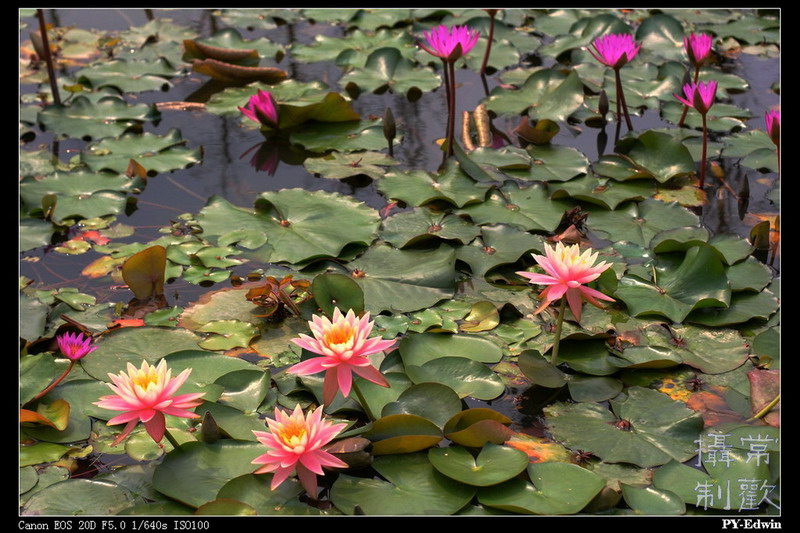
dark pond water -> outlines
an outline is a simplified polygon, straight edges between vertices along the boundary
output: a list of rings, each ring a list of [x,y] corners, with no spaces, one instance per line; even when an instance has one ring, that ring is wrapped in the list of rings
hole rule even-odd
[[[204,156],[201,164],[150,179],[145,190],[138,196],[137,209],[119,221],[137,228],[131,242],[147,242],[160,236],[158,230],[183,213],[198,213],[212,195],[221,195],[237,206],[251,206],[258,192],[288,188],[333,191],[352,196],[379,210],[387,203],[372,183],[358,185],[313,176],[300,165],[280,164],[273,175],[251,166],[252,149],[265,140],[258,130],[241,127],[238,117],[222,117],[200,111],[164,111],[159,123],[146,128],[159,135],[178,127],[190,147],[203,146]],[[425,93],[418,101],[410,102],[402,95],[361,94],[354,102],[354,109],[363,115],[382,116],[387,107],[391,108],[405,137],[394,153],[404,168],[436,169],[441,164],[441,153],[434,141],[443,135],[446,117],[444,94],[439,90]],[[168,18],[179,24],[188,24],[206,38],[218,29],[215,18],[205,10],[152,10],[152,14],[143,9],[47,9],[48,20],[58,26],[115,31],[145,24],[150,16]],[[107,282],[98,283],[81,276],[80,270],[98,255],[92,252],[74,257],[39,249],[23,254],[19,273],[49,287],[72,287],[97,296],[100,301],[125,299],[118,294],[112,294]],[[751,83],[749,91],[732,96],[732,103],[752,111],[751,127],[763,129],[763,112],[778,103],[779,97],[770,89],[779,69],[779,61],[745,54],[722,66]],[[712,233],[731,232],[747,236],[750,228],[741,218],[737,201],[715,182],[708,189],[710,202],[702,211],[702,219]],[[766,197],[770,183],[759,172],[738,167],[735,160],[720,160],[732,189],[739,190],[746,179],[750,185],[749,211],[756,213],[772,213],[776,209]],[[342,28],[305,22],[266,30],[241,32],[244,39],[266,36],[281,44],[312,42],[316,34],[343,35]],[[552,402],[551,393],[533,389],[519,392],[515,402],[495,402],[494,406],[530,430],[535,432],[535,416],[542,405]],[[142,102],[201,101],[208,78],[194,74],[178,80],[168,92],[141,93],[137,99]],[[276,65],[288,71],[291,77],[300,81],[323,81],[335,88],[342,71],[333,64],[297,64],[288,56]],[[463,110],[473,110],[485,96],[484,85],[477,73],[465,69],[458,72],[458,117]],[[576,147],[593,160],[598,156],[597,131],[579,124],[574,131],[564,127],[552,142]],[[48,148],[65,161],[77,153],[84,144],[72,139],[55,144],[47,133],[37,132],[37,137],[21,149]],[[187,306],[209,289],[178,281],[168,287],[169,305]],[[632,119],[636,130],[671,126],[651,111]],[[496,76],[489,76],[486,83],[490,89],[499,83]],[[498,122],[494,126],[509,131],[515,124]],[[34,91],[35,87],[22,85],[22,93]],[[35,19],[25,19],[31,28],[36,28]],[[254,267],[245,265],[241,274]]]

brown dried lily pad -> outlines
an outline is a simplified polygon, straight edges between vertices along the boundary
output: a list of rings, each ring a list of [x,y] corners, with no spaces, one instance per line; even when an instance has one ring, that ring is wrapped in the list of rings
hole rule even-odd
[[[194,71],[203,74],[207,75],[216,80],[228,83],[244,84],[252,82],[258,81],[268,84],[276,84],[285,80],[288,76],[286,72],[278,68],[272,67],[252,67],[235,65],[212,59],[194,60],[192,66]]]

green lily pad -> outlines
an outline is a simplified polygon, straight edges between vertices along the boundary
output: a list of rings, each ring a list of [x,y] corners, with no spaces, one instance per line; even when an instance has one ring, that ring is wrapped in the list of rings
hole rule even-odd
[[[568,385],[570,395],[575,402],[601,402],[615,397],[623,390],[623,385],[621,381],[610,377],[596,376],[586,376],[576,375],[569,378]]]
[[[238,347],[249,347],[250,341],[259,333],[258,329],[251,324],[235,320],[220,320],[208,322],[196,331],[205,333],[213,333],[198,343],[200,347],[209,350],[229,350]]]
[[[443,428],[446,423],[461,410],[461,402],[458,394],[449,387],[436,383],[424,383],[417,385],[413,385],[403,391],[395,401],[386,404],[382,411],[382,416],[401,414],[413,414],[434,422],[439,428]]]
[[[682,402],[675,401],[656,391],[639,387],[631,387],[620,397],[611,400],[612,412],[597,403],[554,404],[545,408],[547,424],[555,438],[571,448],[592,452],[606,462],[628,462],[644,467],[663,465],[671,460],[686,461],[696,454],[696,439],[703,427],[703,422],[700,414],[687,408]]]
[[[381,238],[385,241],[399,248],[403,248],[435,238],[457,241],[463,244],[469,242],[479,234],[480,229],[461,217],[443,212],[438,213],[426,208],[422,207],[408,212],[404,212],[393,215],[384,220]]]
[[[94,173],[83,171],[75,172],[56,172],[40,180],[23,179],[19,188],[22,201],[32,209],[42,207],[42,198],[51,195],[56,200],[50,218],[58,224],[71,217],[91,218],[122,214],[125,210],[128,193],[133,192],[136,182],[118,174],[107,172]]]
[[[604,478],[576,465],[557,462],[546,462],[528,465],[528,471],[532,484],[518,478],[510,480],[502,484],[480,489],[478,493],[479,502],[487,506],[517,513],[548,515],[565,515],[578,513],[602,490],[606,483]]]
[[[234,407],[244,412],[254,412],[262,403],[270,388],[270,374],[258,368],[231,371],[219,378],[214,383],[224,386],[224,390],[217,401],[222,404]]]
[[[452,296],[454,287],[454,271],[455,255],[453,249],[446,245],[430,250],[397,250],[388,245],[379,244],[368,249],[362,256],[348,264],[354,279],[361,287],[364,293],[366,309],[375,315],[385,310],[395,312],[411,312],[431,306],[439,301]]]
[[[185,39],[183,43],[185,49],[184,60],[191,61],[197,59],[214,59],[233,64],[248,66],[258,66],[261,57],[275,58],[282,49],[280,45],[266,38],[250,40],[245,40],[237,29],[233,27],[228,27],[217,31],[209,37],[201,39],[191,40]]]
[[[772,280],[773,276],[772,270],[766,265],[758,260],[751,256],[744,260],[729,267],[727,273],[731,286],[731,291],[741,291],[745,290],[757,292],[767,287]]]
[[[427,382],[441,383],[453,389],[462,397],[471,396],[478,399],[489,400],[495,399],[505,391],[505,385],[498,375],[482,363],[463,357],[439,357],[419,366],[406,364],[406,373],[413,382],[417,384]]]
[[[387,144],[383,127],[378,121],[370,120],[361,121],[351,119],[347,121],[329,121],[319,124],[315,124],[313,128],[302,128],[291,133],[290,140],[313,152],[325,152],[333,149],[340,152],[357,151],[376,151],[386,148]]]
[[[524,471],[528,464],[528,456],[523,452],[514,448],[488,443],[475,458],[466,448],[452,446],[445,448],[435,448],[428,451],[428,458],[433,466],[441,473],[451,478],[466,484],[481,487],[499,484],[512,478]]]
[[[668,134],[654,131],[647,131],[635,139],[625,139],[617,145],[617,151],[627,156],[630,160],[635,169],[635,177],[651,177],[660,183],[664,183],[671,179],[684,176],[695,172],[695,162],[688,148]],[[598,173],[603,174],[603,166],[594,168]]]
[[[274,489],[270,489],[271,474],[261,475],[246,474],[235,478],[228,482],[219,490],[218,497],[230,499],[245,503],[256,511],[260,515],[284,515],[307,514],[319,514],[313,508],[298,501],[298,496],[303,492],[303,488],[297,479],[290,478]]]
[[[370,428],[361,435],[372,441],[372,454],[376,456],[380,455],[412,453],[423,450],[435,445],[442,440],[443,436],[438,426],[429,420],[414,414],[401,413],[384,416],[373,422]]]
[[[540,47],[537,53],[550,57],[556,57],[570,50],[589,46],[596,38],[606,34],[632,33],[631,28],[622,20],[613,14],[607,13],[596,15],[591,11],[583,12],[579,11],[568,18],[579,17],[568,29],[568,33],[557,35],[553,41]],[[562,28],[563,21],[558,25]]]
[[[163,57],[153,61],[117,59],[96,64],[78,71],[74,75],[82,83],[87,84],[95,90],[105,87],[113,87],[123,93],[132,93],[149,91],[168,90],[173,84],[168,80],[179,73]]]
[[[556,121],[563,121],[583,104],[583,86],[578,76],[574,71],[567,74],[555,69],[542,69],[533,73],[518,90],[509,90],[501,88],[495,88],[485,102],[488,109],[499,115],[516,115],[521,114],[527,110],[529,116],[533,119],[548,119]]]
[[[416,53],[417,49],[413,38],[408,32],[382,28],[374,32],[367,32],[357,28],[344,38],[319,34],[314,37],[314,43],[310,45],[304,45],[298,44],[291,47],[292,56],[298,61],[307,62],[335,61],[341,67],[350,66],[359,67],[364,66],[370,54],[379,47],[390,47],[399,50],[403,57],[410,58]]]
[[[480,238],[474,240],[469,245],[460,247],[456,251],[457,259],[466,263],[470,266],[473,276],[482,277],[493,268],[506,264],[514,263],[526,253],[533,252],[543,253],[543,242],[542,238],[508,225],[502,224],[495,224],[480,226]]]
[[[160,116],[153,105],[141,104],[129,105],[119,97],[105,97],[96,102],[92,102],[84,96],[80,95],[73,99],[69,106],[53,104],[45,107],[38,115],[38,121],[44,129],[62,137],[89,139],[97,139],[118,136],[127,130],[144,122],[154,120]]]
[[[486,191],[476,187],[476,182],[467,175],[457,164],[449,163],[443,173],[436,174],[418,170],[399,172],[389,172],[378,182],[377,187],[382,194],[391,200],[398,200],[413,206],[421,206],[439,200],[447,201],[459,207],[469,204],[483,201],[486,195]]]
[[[552,199],[562,199],[565,195],[574,199],[599,205],[608,209],[613,210],[622,203],[631,200],[643,200],[653,195],[656,191],[656,186],[648,180],[641,180],[619,181],[590,174],[562,183],[552,183],[548,186],[552,192]]]
[[[471,335],[452,335],[433,333],[423,333],[409,336],[400,341],[399,350],[405,366],[412,365],[419,366],[442,357],[461,357],[484,363],[498,363],[503,355],[501,348],[491,341],[479,336]]]
[[[337,508],[346,514],[355,514],[357,506],[367,515],[448,515],[453,514],[466,505],[474,496],[475,488],[452,480],[437,471],[431,464],[425,454],[404,454],[376,457],[372,466],[386,481],[379,479],[356,478],[342,473],[331,488],[331,500]]]
[[[126,133],[116,138],[104,139],[88,146],[81,153],[81,160],[91,169],[96,171],[111,170],[123,175],[127,170],[132,159],[147,170],[150,175],[169,172],[190,166],[199,163],[201,159],[201,150],[187,148],[179,130],[173,129],[161,137],[148,132],[140,134]]]
[[[534,384],[549,388],[560,388],[568,382],[570,377],[542,357],[542,356],[537,350],[525,350],[518,355],[518,364],[520,369],[527,378]]]
[[[52,485],[38,492],[25,503],[20,512],[23,515],[59,515],[63,516],[80,515],[97,515],[104,516],[117,514],[121,511],[134,505],[135,501],[133,495],[126,489],[111,482],[86,479],[70,479]]]
[[[572,207],[572,203],[561,200],[550,200],[546,185],[539,183],[535,183],[527,187],[523,188],[514,182],[507,182],[498,190],[492,191],[483,203],[465,207],[459,212],[470,216],[474,223],[480,225],[492,223],[501,223],[519,227],[527,231],[537,231],[552,232],[557,228],[565,212]]]
[[[753,320],[768,320],[780,307],[778,297],[768,289],[764,289],[758,293],[740,292],[731,295],[729,307],[722,309],[709,308],[696,310],[687,317],[687,321],[713,327],[741,324]]]
[[[213,197],[197,217],[205,236],[222,238],[239,228],[247,228],[250,233],[263,233],[267,235],[267,244],[259,250],[263,259],[268,261],[298,263],[321,257],[336,257],[347,244],[356,242],[367,243],[371,242],[376,231],[379,220],[375,211],[348,197],[323,191],[310,192],[302,189],[285,189],[278,191],[263,192],[257,200],[255,211],[245,210],[234,206],[220,197]]]
[[[682,23],[671,15],[663,13],[657,13],[643,20],[637,29],[635,35],[636,41],[642,45],[642,49],[655,53],[667,59],[683,60],[683,44],[684,32]]]
[[[667,490],[661,490],[651,487],[638,487],[622,484],[622,493],[626,504],[633,509],[636,514],[649,515],[681,515],[685,513],[686,509],[684,501],[676,494]]]
[[[250,462],[259,455],[265,453],[265,447],[257,442],[248,442],[229,440],[221,440],[214,443],[189,442],[180,446],[179,451],[168,454],[156,469],[153,476],[153,487],[160,492],[180,502],[197,507],[216,499],[218,491],[226,484],[234,478],[253,472],[257,467]],[[224,462],[219,457],[225,457]]]
[[[567,181],[587,172],[589,168],[589,161],[583,153],[572,147],[548,144],[534,145],[528,148],[532,164],[527,171],[511,169],[504,172],[509,176],[521,179],[535,181],[560,182]]]
[[[364,152],[342,153],[334,152],[320,158],[309,158],[304,161],[303,165],[308,171],[329,179],[343,179],[351,177],[364,175],[374,179],[380,179],[386,174],[386,167],[399,164],[396,160],[380,152]]]
[[[276,84],[269,85],[256,82],[243,87],[228,87],[210,97],[206,105],[206,111],[213,114],[242,116],[238,107],[243,106],[249,101],[250,97],[256,94],[259,89],[270,92],[279,104],[283,103],[290,104],[294,101],[305,102],[320,102],[330,90],[327,85],[319,81],[305,82],[289,79]]]
[[[386,90],[411,97],[415,91],[418,93],[430,91],[440,86],[442,82],[441,78],[429,68],[416,68],[413,62],[405,57],[398,48],[390,47],[376,48],[369,54],[363,67],[357,67],[344,75],[338,82],[349,91],[363,90],[380,93]]]
[[[201,339],[190,331],[172,328],[146,327],[122,328],[105,335],[102,342],[97,344],[98,348],[81,360],[81,366],[91,376],[102,381],[108,381],[108,373],[117,374],[125,369],[128,362],[139,368],[143,360],[152,364],[170,353],[182,350],[196,350]]]
[[[633,316],[656,314],[665,316],[676,322],[682,322],[693,310],[710,307],[728,307],[731,300],[729,284],[723,265],[710,246],[704,244],[690,247],[679,266],[659,273],[657,283],[632,275],[628,275],[622,278],[614,294],[624,301]]]
[[[248,398],[233,398],[239,394],[229,394],[227,390],[223,395],[228,394],[227,398],[234,400],[230,405],[209,401],[205,401],[194,410],[203,420],[200,433],[200,440],[209,441],[214,441],[206,437],[206,433],[210,428],[206,427],[212,423],[207,420],[208,416],[212,417],[217,430],[238,441],[257,441],[253,431],[266,431],[266,426],[264,420],[260,418],[260,414],[251,412],[245,413],[236,405],[247,407],[252,406],[256,397],[261,397],[261,394],[254,394],[250,391],[244,391],[241,396],[248,396]],[[259,381],[249,383],[257,389],[263,384]],[[243,372],[255,372],[250,370],[242,370],[231,373]],[[264,377],[264,372],[258,372]]]
[[[685,226],[699,226],[699,219],[695,214],[675,203],[666,203],[651,199],[647,199],[641,202],[634,202],[623,204],[613,211],[609,211],[592,207],[586,208],[590,213],[586,224],[591,230],[600,232],[604,236],[618,243],[626,241],[647,249],[653,236],[666,229]]]
[[[725,133],[734,132],[745,129],[747,120],[753,116],[749,111],[731,104],[717,103],[712,106],[707,115],[707,126],[710,131]],[[683,104],[676,100],[665,102],[662,106],[662,115],[664,120],[677,125],[683,112]],[[686,115],[684,123],[688,127],[696,129],[702,129],[702,117],[695,109],[690,108]]]
[[[359,286],[351,277],[334,273],[324,273],[315,277],[312,283],[311,290],[316,302],[327,316],[332,318],[335,308],[352,310],[359,315],[364,311],[364,297],[363,292]]]
[[[19,449],[20,466],[28,466],[57,461],[69,451],[68,447],[60,444],[45,442],[40,442],[35,444],[27,446],[21,446]]]

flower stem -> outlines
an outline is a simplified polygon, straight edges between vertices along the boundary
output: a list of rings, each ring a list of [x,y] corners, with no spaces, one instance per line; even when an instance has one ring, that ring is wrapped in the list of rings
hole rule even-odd
[[[48,393],[60,383],[70,372],[75,364],[75,360],[70,360],[69,366],[63,374],[58,378],[54,381],[46,388],[34,397],[31,401],[36,400],[44,396]]]
[[[756,420],[762,418],[767,415],[772,408],[775,407],[780,400],[781,395],[779,394],[756,414],[752,417],[746,420],[749,421],[747,422]]]
[[[566,296],[561,298],[556,325],[555,338],[551,353],[551,364],[556,367],[562,328],[566,307]]]
[[[701,155],[700,178],[699,188],[702,189],[704,186],[705,175],[706,169],[707,145],[708,130],[707,129],[707,117],[705,112],[702,116],[703,130],[702,153]]]
[[[449,70],[450,92],[449,107],[450,105],[449,114],[449,123],[448,132],[447,149],[448,157],[452,156],[454,153],[453,143],[454,139],[456,104],[455,105],[456,97],[455,71],[454,62],[449,62],[448,65]]]
[[[178,449],[180,445],[175,438],[171,434],[168,429],[165,428],[164,435],[167,439],[174,449]]]
[[[487,45],[482,64],[480,70],[480,75],[485,76],[489,58],[492,46],[495,24],[495,17],[496,13],[492,11],[488,14],[490,14],[490,23],[488,39]]]
[[[627,126],[629,131],[633,130],[632,123],[628,111],[624,96],[624,94],[621,80],[620,69],[614,69],[615,71],[617,93],[618,107],[621,105],[623,111]]]
[[[44,57],[46,63],[49,82],[50,85],[54,103],[60,105],[61,103],[52,56],[44,18],[44,14],[42,9],[37,9],[37,14],[42,42]]]

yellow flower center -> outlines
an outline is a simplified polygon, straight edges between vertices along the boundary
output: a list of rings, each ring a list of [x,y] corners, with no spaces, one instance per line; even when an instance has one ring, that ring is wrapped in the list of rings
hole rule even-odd
[[[160,385],[159,381],[159,377],[154,367],[150,367],[149,371],[139,370],[132,378],[133,384],[145,391],[149,390],[152,387],[156,387]]]
[[[292,448],[296,448],[299,446],[305,446],[307,439],[307,430],[304,424],[295,423],[297,424],[288,423],[283,426],[278,434],[278,438],[288,447]]]
[[[324,337],[326,344],[333,345],[345,344],[353,338],[354,332],[350,324],[345,322],[346,323],[337,323],[332,325],[330,329],[325,332]]]

